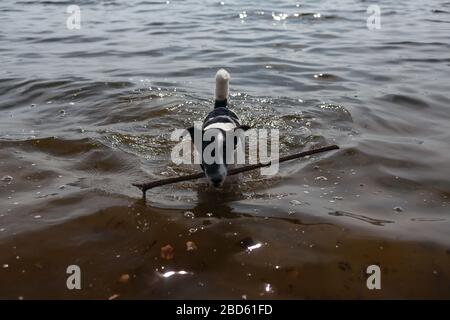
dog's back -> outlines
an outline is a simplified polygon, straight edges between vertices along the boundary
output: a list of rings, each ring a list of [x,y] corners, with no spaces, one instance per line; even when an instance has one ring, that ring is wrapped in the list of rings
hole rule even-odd
[[[226,138],[229,133],[233,134],[237,128],[247,129],[247,126],[242,126],[238,117],[235,113],[228,108],[229,85],[230,75],[226,70],[220,69],[216,74],[215,101],[213,110],[208,114],[204,120],[201,131],[202,137],[202,146],[197,146],[197,149],[202,152],[201,156],[202,160],[202,168],[206,176],[214,187],[219,187],[224,181],[227,175],[227,167],[228,167],[226,151]],[[210,148],[210,143],[214,143],[218,147],[212,150],[214,161],[205,161],[205,150]],[[194,142],[194,127],[188,129]],[[205,136],[208,136],[211,140],[205,141]],[[237,142],[233,139],[234,144],[233,149],[234,150]]]

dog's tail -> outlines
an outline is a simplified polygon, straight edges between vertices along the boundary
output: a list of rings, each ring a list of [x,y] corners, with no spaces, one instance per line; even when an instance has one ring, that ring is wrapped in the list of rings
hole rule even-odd
[[[229,91],[229,86],[230,74],[224,69],[220,69],[216,74],[215,100],[215,107],[225,107],[227,106],[227,102]]]

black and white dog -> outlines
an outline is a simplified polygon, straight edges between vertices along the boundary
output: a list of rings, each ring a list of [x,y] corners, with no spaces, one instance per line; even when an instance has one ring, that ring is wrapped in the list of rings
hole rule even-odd
[[[232,111],[228,107],[229,84],[230,76],[226,70],[220,69],[216,74],[215,101],[214,108],[206,117],[203,122],[201,130],[197,130],[193,127],[188,129],[191,136],[192,141],[196,141],[194,137],[195,134],[201,134],[201,145],[196,145],[197,150],[201,153],[201,167],[210,183],[216,188],[221,186],[227,177],[227,169],[230,165],[227,155],[227,150],[235,151],[238,140],[236,133],[240,129],[244,131],[250,128],[249,126],[241,125],[240,121],[237,115]],[[219,147],[212,151],[212,157],[214,157],[214,161],[208,161],[205,158],[205,150],[212,149],[207,146],[213,144]],[[234,144],[229,150],[227,147],[227,141]],[[228,134],[234,134],[231,139],[227,139]]]

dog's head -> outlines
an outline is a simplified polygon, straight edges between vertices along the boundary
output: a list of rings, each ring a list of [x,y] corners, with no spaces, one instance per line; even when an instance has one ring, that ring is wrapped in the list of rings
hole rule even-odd
[[[191,136],[192,141],[195,141],[194,134],[201,134],[201,147],[196,146],[198,151],[201,151],[201,158],[202,162],[201,166],[209,182],[216,188],[220,187],[226,179],[228,172],[228,165],[231,164],[230,156],[235,150],[238,140],[238,136],[244,131],[249,129],[250,127],[245,125],[241,125],[231,130],[225,130],[217,128],[212,128],[204,130],[196,130],[192,127],[188,129]]]

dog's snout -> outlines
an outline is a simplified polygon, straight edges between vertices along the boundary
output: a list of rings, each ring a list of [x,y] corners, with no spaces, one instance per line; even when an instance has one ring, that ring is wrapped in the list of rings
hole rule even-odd
[[[206,176],[209,181],[211,185],[217,188],[221,186],[225,180],[227,176],[227,170],[225,165],[221,164],[206,164],[206,162],[203,166]]]
[[[211,181],[214,187],[220,187],[223,181],[223,179],[219,178],[212,178]]]

